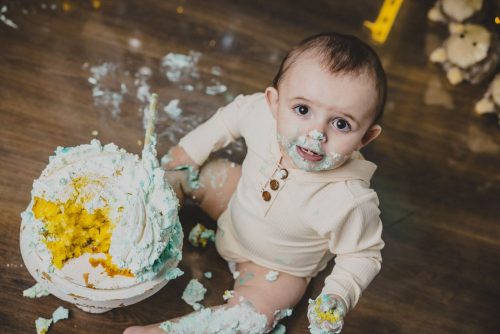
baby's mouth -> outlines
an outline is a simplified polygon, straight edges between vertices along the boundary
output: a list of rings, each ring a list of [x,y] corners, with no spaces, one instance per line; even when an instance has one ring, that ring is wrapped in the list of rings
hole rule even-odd
[[[296,148],[297,151],[300,156],[304,159],[308,161],[312,161],[316,162],[322,160],[324,156],[313,151],[297,145]]]

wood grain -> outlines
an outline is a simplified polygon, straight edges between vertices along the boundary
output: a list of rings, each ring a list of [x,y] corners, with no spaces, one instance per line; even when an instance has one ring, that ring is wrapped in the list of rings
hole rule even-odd
[[[52,296],[34,300],[23,298],[22,291],[35,283],[23,264],[19,249],[20,214],[28,205],[33,180],[39,176],[57,146],[73,146],[89,142],[95,130],[103,143],[113,142],[131,152],[139,153],[144,132],[140,108],[146,105],[136,98],[135,74],[146,65],[153,73],[147,82],[160,96],[160,109],[174,98],[180,98],[183,116],[176,120],[161,114],[157,128],[160,134],[159,153],[163,153],[184,134],[238,94],[262,91],[271,81],[285,52],[299,40],[313,33],[331,30],[353,34],[369,42],[369,33],[362,25],[363,20],[374,20],[383,1],[305,1],[179,0],[110,1],[93,10],[90,1],[70,1],[71,9],[64,12],[61,1],[47,1],[45,10],[40,1],[0,1],[9,10],[4,14],[20,27],[16,29],[0,24],[0,333],[33,333],[35,318],[48,317],[59,304],[71,309],[70,319],[56,324],[49,333],[120,333],[129,325],[157,322],[189,312],[191,308],[180,299],[182,291],[192,277],[202,278],[203,271],[212,270],[215,279],[202,281],[209,288],[205,305],[219,304],[224,289],[231,287],[232,277],[213,246],[201,251],[186,243],[181,268],[187,273],[144,302],[99,315],[88,314]],[[372,185],[378,191],[384,227],[383,269],[364,294],[358,306],[348,315],[343,333],[495,333],[499,331],[500,269],[500,135],[494,118],[474,116],[473,107],[488,85],[451,87],[440,68],[428,62],[428,55],[446,36],[446,28],[426,21],[426,12],[434,2],[430,1],[405,1],[386,44],[374,47],[385,65],[390,87],[382,136],[363,153],[379,166]],[[201,52],[195,91],[189,92],[167,80],[159,61],[169,52],[188,54],[190,50]],[[118,65],[115,75],[101,79],[101,85],[117,90],[122,82],[129,87],[117,116],[113,116],[108,106],[96,105],[89,82],[90,68],[107,62]],[[314,279],[292,317],[284,321],[288,333],[307,333],[306,300],[320,293],[328,269]],[[194,206],[186,206],[180,214],[186,232],[198,222],[214,227],[214,223]],[[210,97],[203,90],[216,79],[228,86],[228,92]],[[239,161],[245,150],[240,143],[221,154]],[[220,78],[212,74],[213,65],[221,68]],[[498,0],[489,18],[491,22],[500,5]],[[131,38],[141,41],[140,48],[131,46]]]

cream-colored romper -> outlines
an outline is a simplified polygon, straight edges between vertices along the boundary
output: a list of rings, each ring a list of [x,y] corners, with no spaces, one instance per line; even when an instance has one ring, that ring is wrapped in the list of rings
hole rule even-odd
[[[222,257],[228,261],[241,262],[251,261],[267,268],[288,273],[300,277],[310,278],[326,267],[327,263],[336,255],[333,271],[327,278],[322,292],[337,294],[344,299],[348,308],[354,307],[363,291],[381,269],[381,250],[385,243],[381,240],[382,224],[379,218],[378,197],[368,185],[377,165],[363,159],[359,152],[355,152],[345,164],[335,170],[316,172],[307,172],[297,169],[280,170],[278,163],[281,157],[276,134],[276,123],[261,92],[250,96],[238,96],[232,103],[220,109],[207,121],[181,139],[180,144],[195,162],[201,165],[211,153],[243,136],[247,146],[247,154],[242,165],[242,176],[226,210],[219,218],[216,246]],[[265,201],[262,192],[267,192],[271,200]]]

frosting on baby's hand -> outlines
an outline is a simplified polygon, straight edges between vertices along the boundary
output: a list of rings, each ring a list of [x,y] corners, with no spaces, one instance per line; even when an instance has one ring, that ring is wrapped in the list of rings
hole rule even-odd
[[[314,300],[310,299],[309,302],[308,312],[307,314],[310,324],[309,328],[312,334],[333,334],[340,333],[343,325],[343,319],[346,313],[346,306],[342,299],[334,295],[326,294],[322,294]]]

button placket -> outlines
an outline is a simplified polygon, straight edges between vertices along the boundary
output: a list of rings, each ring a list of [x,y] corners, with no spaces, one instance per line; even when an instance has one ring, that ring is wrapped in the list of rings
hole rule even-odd
[[[264,216],[267,216],[272,206],[278,195],[284,188],[286,184],[285,178],[281,179],[280,178],[278,182],[278,178],[273,178],[270,180],[269,184],[269,188],[272,193],[272,197],[271,198],[267,203],[267,208],[266,208]],[[271,187],[272,182],[271,181],[275,181],[275,184],[278,185],[278,186],[276,190],[272,190]]]
[[[266,202],[272,202],[281,189],[284,184],[285,180],[288,176],[288,172],[285,168],[281,167],[278,162],[278,165],[271,177],[267,180],[261,191],[262,195],[262,199]],[[279,180],[283,180],[281,184]]]

